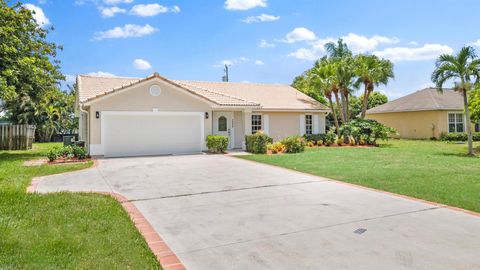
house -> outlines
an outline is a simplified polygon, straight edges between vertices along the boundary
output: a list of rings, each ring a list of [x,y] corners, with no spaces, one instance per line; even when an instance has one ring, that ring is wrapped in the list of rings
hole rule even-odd
[[[261,130],[276,140],[292,135],[299,135],[325,132],[325,117],[328,112],[328,108],[306,95],[287,85],[221,82],[186,81],[170,80],[155,73],[145,78],[107,77],[84,75],[77,76],[77,88],[76,107],[79,120],[79,138],[85,142],[91,155],[102,155],[107,157],[124,156],[193,153],[206,150],[205,137],[211,134],[229,136],[229,149],[245,147],[245,136]]]
[[[401,138],[423,139],[432,137],[439,138],[441,133],[454,133],[466,131],[466,119],[464,113],[463,97],[461,93],[448,89],[444,89],[443,93],[434,88],[427,88],[368,110],[367,109],[366,118],[376,120],[386,125],[394,128],[398,131]],[[475,126],[478,132],[478,123]]]

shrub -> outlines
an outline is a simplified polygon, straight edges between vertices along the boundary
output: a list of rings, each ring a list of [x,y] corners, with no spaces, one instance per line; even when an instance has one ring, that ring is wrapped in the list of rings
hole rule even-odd
[[[440,140],[445,141],[467,141],[468,139],[468,134],[466,133],[448,133],[442,132],[440,136]],[[476,132],[472,134],[473,140],[474,141],[480,141],[480,132]]]
[[[252,135],[246,135],[245,138],[246,144],[246,148],[247,152],[249,152],[259,154],[265,154],[267,151],[267,144],[272,143],[273,143],[273,139],[268,136],[262,132],[258,132]]]
[[[326,134],[305,134],[304,137],[307,142],[311,141],[315,143],[316,145],[321,145],[321,143],[319,144],[319,141],[325,141]]]
[[[67,159],[78,158],[76,159],[82,160],[86,158],[87,157],[87,153],[85,148],[84,147],[76,146],[68,145],[70,146],[64,146],[59,148],[55,147],[51,149],[47,152],[47,157],[50,162],[52,162],[60,158]]]
[[[267,150],[269,150],[272,154],[283,153],[285,150],[285,145],[283,143],[279,142],[274,142],[276,143],[269,143],[267,146]]]
[[[306,146],[311,148],[315,146],[315,142],[313,141],[307,141],[306,144]]]
[[[291,136],[285,138],[281,141],[285,146],[285,152],[288,153],[296,153],[303,152],[305,149],[305,140],[303,137],[297,136]]]
[[[336,143],[338,146],[342,146],[344,142],[344,138],[340,136],[341,137],[337,137]]]
[[[208,135],[206,139],[207,148],[208,148],[210,152],[217,153],[224,153],[226,150],[228,146],[229,138],[225,136],[215,135]]]
[[[351,135],[356,142],[364,142],[364,144],[376,144],[376,141],[379,139],[387,140],[391,134],[396,134],[396,130],[390,127],[384,125],[374,120],[364,119],[355,119],[346,124],[342,125],[339,130],[341,136],[347,138]]]
[[[325,138],[325,145],[329,146],[333,144],[336,140],[337,139],[337,135],[336,135],[334,130],[329,130],[326,135]]]
[[[55,147],[51,149],[47,152],[47,157],[50,162],[52,162],[56,160],[57,158],[58,160],[59,154],[59,148],[57,147]]]
[[[86,158],[87,156],[87,152],[85,148],[80,146],[72,146],[73,154],[73,156],[80,160],[82,160]]]

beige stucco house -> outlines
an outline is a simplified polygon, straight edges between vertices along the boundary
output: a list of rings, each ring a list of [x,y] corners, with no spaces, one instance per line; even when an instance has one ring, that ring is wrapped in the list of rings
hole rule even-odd
[[[427,88],[368,110],[365,118],[376,120],[397,130],[401,138],[425,139],[433,137],[438,138],[442,132],[448,133],[465,132],[466,128],[466,120],[464,112],[463,98],[461,94],[449,89],[444,89],[443,93],[439,92],[436,88]],[[474,127],[478,130],[478,122]]]
[[[169,80],[156,73],[146,78],[105,77],[85,75],[77,75],[77,87],[76,110],[79,117],[79,139],[85,141],[90,155],[124,156],[192,153],[206,150],[205,137],[210,134],[229,136],[229,149],[245,147],[244,136],[262,130],[276,140],[292,135],[299,135],[325,132],[325,118],[328,108],[306,95],[287,85],[222,82],[182,81]]]

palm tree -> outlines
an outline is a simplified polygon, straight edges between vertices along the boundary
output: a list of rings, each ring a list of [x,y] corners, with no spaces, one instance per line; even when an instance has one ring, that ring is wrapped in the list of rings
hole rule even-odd
[[[466,118],[467,120],[466,126],[468,135],[468,155],[473,155],[472,131],[468,103],[468,94],[480,80],[480,60],[477,56],[475,50],[470,46],[465,46],[455,55],[442,54],[436,61],[436,67],[432,74],[431,79],[436,85],[439,91],[443,92],[443,85],[448,81],[452,80],[454,83],[454,90],[462,93]]]
[[[361,54],[354,57],[354,67],[353,71],[357,78],[355,85],[358,89],[361,84],[365,85],[364,86],[364,91],[362,103],[361,114],[361,119],[364,119],[368,105],[368,99],[371,94],[374,90],[374,88],[380,85],[387,85],[389,80],[394,78],[393,65],[391,61],[383,59],[381,59],[374,55],[365,55]]]
[[[332,98],[332,93],[335,93],[337,96],[337,105],[338,103],[338,90],[337,83],[336,68],[335,63],[325,57],[316,62],[314,66],[308,73],[308,78],[312,85],[322,93],[327,99],[329,103],[329,106],[333,116],[337,134],[339,133],[339,124],[338,119],[335,108]]]
[[[349,122],[349,110],[348,101],[350,93],[350,89],[354,75],[352,71],[352,52],[348,47],[346,43],[345,44],[341,38],[336,43],[332,42],[326,43],[324,47],[328,54],[331,59],[336,63],[337,71],[336,73],[338,78],[338,91],[334,93],[337,99],[339,110],[341,114],[342,122],[345,123]],[[341,99],[338,101],[338,93],[339,91]],[[341,109],[340,106],[340,101],[341,103]]]

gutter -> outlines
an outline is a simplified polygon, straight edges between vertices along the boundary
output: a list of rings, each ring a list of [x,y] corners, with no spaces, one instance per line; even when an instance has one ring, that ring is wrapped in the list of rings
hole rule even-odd
[[[89,112],[83,109],[84,104],[83,103],[79,103],[79,108],[80,112],[82,112],[86,114],[86,127],[87,129],[85,141],[85,147],[87,148],[87,152],[90,154],[89,140],[90,134],[89,135],[90,127],[90,121]]]

